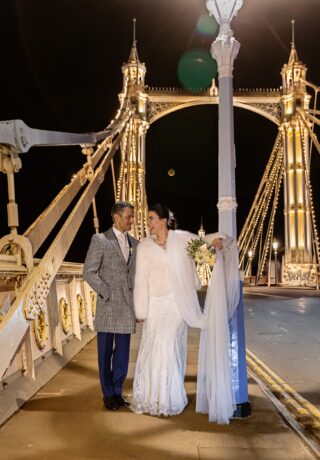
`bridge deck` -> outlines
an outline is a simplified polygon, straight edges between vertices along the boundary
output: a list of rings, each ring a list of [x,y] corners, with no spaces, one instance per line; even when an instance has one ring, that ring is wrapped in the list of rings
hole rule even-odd
[[[207,416],[195,413],[196,367],[198,340],[198,331],[190,329],[186,386],[190,403],[182,415],[167,418],[136,415],[128,409],[123,409],[113,413],[103,409],[97,371],[96,350],[95,339],[77,356],[10,420],[0,429],[1,453],[6,460],[17,459],[127,459],[131,458],[148,459],[166,459],[170,458],[191,459],[264,459],[273,460],[290,459],[305,460],[313,458],[296,435],[288,427],[276,411],[272,404],[261,391],[255,382],[249,381],[249,391],[253,414],[250,418],[243,420],[235,420],[228,426],[219,426],[207,422]],[[126,394],[130,396],[132,389],[132,379],[139,342],[141,326],[137,335],[133,337],[130,358],[129,378],[126,384]]]

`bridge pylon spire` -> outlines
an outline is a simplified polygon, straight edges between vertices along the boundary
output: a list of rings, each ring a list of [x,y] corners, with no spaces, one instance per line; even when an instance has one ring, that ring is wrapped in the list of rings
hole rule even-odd
[[[137,50],[136,31],[136,18],[133,18],[133,37],[132,46],[129,58],[128,63],[135,64],[140,63]]]
[[[136,20],[134,17],[133,22],[133,40],[128,62],[123,64],[122,68],[123,76],[123,91],[129,89],[131,93],[135,93],[137,90],[144,91],[145,81],[146,68],[145,64],[140,62],[137,49],[136,32]]]
[[[299,60],[297,52],[295,45],[295,21],[293,18],[291,21],[292,28],[292,32],[291,51],[289,57],[288,65],[291,65],[299,62]]]
[[[295,29],[294,24],[295,26],[295,20],[293,19],[291,20],[292,28],[292,38],[291,47],[294,48],[295,46]]]
[[[147,203],[145,185],[145,143],[146,133],[149,126],[147,119],[147,107],[148,97],[145,90],[145,80],[146,68],[145,64],[140,62],[138,55],[136,43],[136,20],[134,17],[133,22],[133,42],[128,62],[122,65],[123,79],[123,89],[119,96],[121,101],[127,99],[132,111],[132,116],[126,124],[125,131],[121,143],[121,159],[120,168],[117,185],[116,199],[128,201],[135,206],[135,222],[133,228],[133,233],[135,237],[140,238],[146,234],[147,228]]]
[[[133,18],[133,43],[137,42],[136,41],[136,18]]]

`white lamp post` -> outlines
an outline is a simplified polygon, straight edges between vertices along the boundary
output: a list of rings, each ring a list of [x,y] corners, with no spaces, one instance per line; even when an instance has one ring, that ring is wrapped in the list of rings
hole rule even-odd
[[[230,26],[231,21],[241,7],[243,2],[242,0],[207,0],[206,4],[210,14],[215,17],[220,27],[218,36],[211,46],[211,54],[216,60],[218,65],[219,79],[219,199],[218,203],[219,215],[219,231],[234,237],[237,237],[236,218],[236,211],[237,207],[235,181],[235,171],[236,163],[235,158],[234,135],[233,106],[233,64],[240,48],[240,44],[233,36],[233,32]]]
[[[219,218],[219,231],[237,239],[236,216],[237,201],[236,203],[235,170],[236,165],[235,156],[233,108],[233,64],[241,45],[234,39],[230,24],[232,19],[237,13],[243,4],[243,0],[206,0],[206,4],[210,14],[215,17],[220,27],[218,36],[211,46],[211,54],[218,64],[219,82],[219,174],[219,198],[218,202]],[[245,342],[243,301],[241,296],[240,302],[230,323],[230,345],[232,366],[233,384],[237,406],[235,413],[236,416],[244,417],[250,414],[250,404],[248,400],[248,391]]]
[[[253,255],[253,251],[251,250],[249,250],[248,253],[249,260],[248,275],[246,275],[250,277],[250,281],[248,282],[251,282],[252,270],[252,265]]]
[[[278,246],[278,242],[275,240],[272,245],[274,253],[274,264],[275,282],[276,287],[278,284],[278,271],[277,262]]]

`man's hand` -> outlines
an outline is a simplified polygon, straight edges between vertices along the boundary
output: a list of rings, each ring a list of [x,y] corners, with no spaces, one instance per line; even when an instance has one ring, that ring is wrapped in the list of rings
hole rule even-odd
[[[218,250],[222,249],[223,245],[222,241],[220,240],[222,239],[214,239],[211,244],[211,246],[215,248],[217,250]]]

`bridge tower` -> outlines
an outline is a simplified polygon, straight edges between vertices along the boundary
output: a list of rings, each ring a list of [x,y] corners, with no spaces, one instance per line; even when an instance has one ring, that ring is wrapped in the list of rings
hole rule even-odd
[[[135,206],[135,222],[133,228],[133,235],[138,238],[145,235],[146,231],[147,205],[145,185],[145,145],[146,133],[149,126],[147,119],[147,105],[148,97],[145,91],[145,80],[146,68],[145,64],[140,62],[137,50],[137,43],[135,37],[135,18],[134,20],[133,43],[128,62],[122,65],[123,81],[123,89],[119,96],[121,103],[124,97],[129,97],[133,115],[126,127],[121,142],[121,158],[120,169],[117,183],[116,200],[123,200],[128,201]]]
[[[285,250],[282,282],[287,285],[301,285],[314,284],[313,279],[316,269],[314,255],[314,239],[313,230],[314,226],[312,206],[312,192],[310,182],[310,162],[309,139],[307,127],[302,122],[299,111],[308,112],[311,97],[306,91],[306,66],[299,60],[294,40],[294,27],[288,64],[284,65],[281,72],[283,89],[281,99],[282,118],[280,128],[284,149],[283,173],[284,187],[284,204]]]

